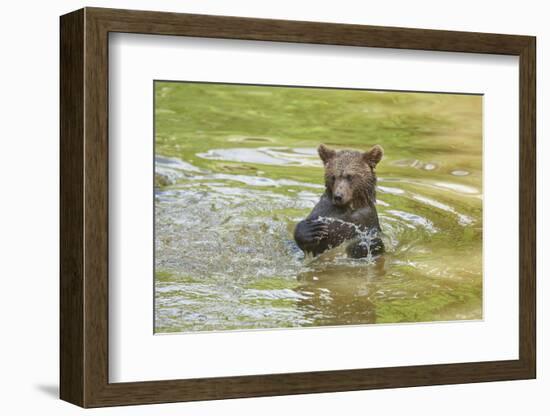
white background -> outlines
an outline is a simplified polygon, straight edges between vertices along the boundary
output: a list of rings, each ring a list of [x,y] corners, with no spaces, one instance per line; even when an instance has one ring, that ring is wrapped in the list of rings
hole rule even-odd
[[[358,2],[353,0],[302,2],[280,0],[276,2],[230,1],[89,1],[66,1],[5,3],[1,13],[2,47],[2,90],[2,151],[0,155],[1,180],[3,195],[0,219],[1,252],[0,275],[3,280],[1,295],[2,339],[0,359],[2,399],[0,407],[7,414],[38,412],[42,414],[77,414],[84,411],[56,399],[58,380],[58,33],[58,15],[85,5],[278,18],[525,34],[538,35],[538,92],[539,234],[538,307],[539,351],[538,380],[315,395],[147,406],[87,411],[88,414],[225,414],[285,414],[307,413],[332,415],[336,413],[361,414],[377,412],[434,415],[496,414],[505,415],[530,414],[547,415],[549,406],[547,393],[550,386],[550,365],[544,351],[548,338],[548,329],[541,331],[549,315],[543,301],[550,297],[543,276],[548,264],[542,252],[550,230],[541,213],[549,208],[548,191],[542,192],[550,171],[541,165],[550,158],[550,146],[544,142],[543,116],[550,91],[545,65],[550,52],[550,34],[544,2],[464,1],[457,2],[415,1]]]
[[[518,145],[518,57],[416,51],[289,44],[213,39],[185,39],[174,37],[114,34],[110,41],[110,102],[109,109],[110,205],[109,336],[110,381],[119,382],[346,369],[514,359],[518,359],[518,192],[519,168]],[[282,85],[298,85],[474,93],[483,93],[483,177],[483,246],[483,321],[426,323],[411,325],[384,325],[285,330],[231,331],[153,337],[152,273],[153,269],[153,195],[153,92],[153,79],[240,82]],[[503,223],[515,224],[506,228],[507,238],[502,238]],[[333,353],[344,346],[346,354]],[[502,261],[502,252],[507,252],[506,261]]]

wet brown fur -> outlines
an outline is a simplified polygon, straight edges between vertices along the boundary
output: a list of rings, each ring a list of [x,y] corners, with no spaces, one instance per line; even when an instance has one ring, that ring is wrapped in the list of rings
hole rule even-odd
[[[368,152],[362,152],[351,150],[345,150],[337,151],[330,149],[323,145],[320,145],[318,151],[325,168],[325,183],[327,195],[332,199],[335,191],[343,193],[343,199],[344,205],[350,205],[351,209],[355,209],[376,204],[376,184],[377,180],[375,170],[375,165],[381,160],[383,153],[381,146],[375,146]]]
[[[363,152],[352,150],[342,150],[338,151],[321,144],[318,149],[319,155],[324,164],[325,192],[308,217],[297,224],[294,235],[298,245],[303,251],[317,255],[330,248],[338,245],[357,236],[357,232],[348,224],[337,223],[328,225],[319,220],[320,217],[337,219],[347,223],[355,224],[363,231],[380,231],[376,207],[376,184],[377,180],[375,168],[382,158],[384,150],[378,145],[373,146],[369,151]],[[373,251],[355,248],[352,252],[354,257],[362,257]],[[379,252],[383,252],[383,245],[380,239],[375,248]]]

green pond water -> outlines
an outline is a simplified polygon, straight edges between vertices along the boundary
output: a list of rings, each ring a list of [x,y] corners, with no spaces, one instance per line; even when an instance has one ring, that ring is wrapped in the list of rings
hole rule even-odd
[[[155,82],[155,333],[211,331],[355,324],[370,324],[482,319],[482,96],[247,86],[214,84]],[[315,149],[321,142],[336,148],[368,149],[378,143],[385,149],[385,157],[378,166],[378,211],[387,252],[378,259],[348,259],[342,246],[313,259],[304,257],[291,237],[296,223],[308,214],[323,192],[323,169]]]

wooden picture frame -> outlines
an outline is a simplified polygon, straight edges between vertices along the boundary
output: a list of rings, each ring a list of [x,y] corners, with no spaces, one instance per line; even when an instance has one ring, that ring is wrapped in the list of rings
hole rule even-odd
[[[61,39],[61,85],[60,98],[61,124],[60,185],[61,189],[60,296],[60,395],[62,399],[83,407],[92,407],[343,391],[536,378],[536,291],[535,287],[536,243],[535,63],[536,43],[534,37],[524,36],[413,29],[261,19],[92,8],[86,8],[62,16],[60,21]],[[520,181],[519,324],[519,359],[515,360],[330,371],[123,383],[110,383],[108,377],[108,170],[108,36],[111,32],[288,42],[507,55],[519,56]]]

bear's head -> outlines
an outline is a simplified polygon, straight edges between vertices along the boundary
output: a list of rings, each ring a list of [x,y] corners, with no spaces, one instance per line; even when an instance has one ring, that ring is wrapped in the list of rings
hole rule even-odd
[[[351,208],[357,208],[368,205],[374,204],[376,199],[376,179],[375,168],[382,158],[383,154],[382,146],[376,145],[366,152],[362,152],[351,150],[343,150],[337,151],[322,144],[318,148],[319,155],[324,164],[326,192],[328,196],[336,206],[343,207],[351,206]]]

